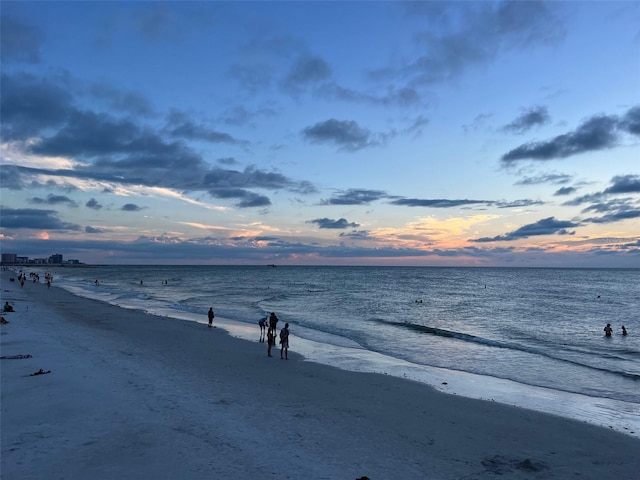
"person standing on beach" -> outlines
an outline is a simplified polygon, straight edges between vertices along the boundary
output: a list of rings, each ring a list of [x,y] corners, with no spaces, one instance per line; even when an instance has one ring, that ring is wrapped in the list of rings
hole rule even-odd
[[[208,312],[208,325],[210,329],[212,327],[212,323],[215,315],[212,307],[211,306]]]
[[[284,328],[280,332],[280,341],[281,345],[280,354],[282,360],[283,358],[283,352],[284,354],[284,359],[288,359],[288,352],[289,344],[288,340],[289,336],[289,325],[290,324],[286,323]]]
[[[272,357],[271,353],[272,347],[275,343],[275,331],[270,328],[269,327],[267,334],[267,342],[268,346],[267,353],[268,357]]]
[[[612,331],[611,324],[609,323],[605,326],[604,330],[605,334],[605,337],[611,337],[612,335]]]

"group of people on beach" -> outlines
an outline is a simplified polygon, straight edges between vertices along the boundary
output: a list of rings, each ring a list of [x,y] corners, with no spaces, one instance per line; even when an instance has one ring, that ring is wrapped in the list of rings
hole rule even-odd
[[[26,273],[20,271],[18,275],[18,281],[21,287],[24,287],[27,277]],[[45,280],[48,288],[50,288],[53,277],[49,272],[45,272]],[[39,274],[31,272],[29,275],[33,282],[34,283],[40,283],[40,278]],[[12,283],[15,279],[11,276],[10,280]]]
[[[613,332],[613,328],[612,328],[610,323],[607,323],[607,324],[604,328],[605,337],[612,337]],[[622,332],[622,336],[626,336],[629,334],[628,333],[624,325],[622,325],[621,328]]]
[[[268,357],[272,357],[272,348],[276,343],[276,336],[278,319],[274,312],[271,312],[270,315],[259,320],[260,334],[259,342],[264,343],[266,339],[267,347],[267,353]],[[288,360],[289,339],[289,323],[285,323],[285,326],[281,329],[279,334],[280,344],[280,355],[281,359]],[[215,316],[212,306],[208,311],[208,325],[210,329],[213,325],[213,320]]]
[[[278,319],[274,312],[273,312],[267,317],[261,318],[259,322],[260,330],[260,342],[267,342],[267,355],[272,358],[272,348],[276,342],[276,335]],[[289,323],[285,323],[285,326],[280,331],[279,338],[280,336],[280,358],[288,360],[289,336]]]

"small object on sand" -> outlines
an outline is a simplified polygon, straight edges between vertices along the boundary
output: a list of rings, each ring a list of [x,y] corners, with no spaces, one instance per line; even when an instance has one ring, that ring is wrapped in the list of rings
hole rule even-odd
[[[30,376],[34,376],[46,374],[51,373],[51,370],[45,371],[42,368],[37,371],[31,374],[30,375]]]
[[[0,357],[0,359],[25,359],[32,358],[32,355],[28,354],[17,354],[19,355],[5,356]]]

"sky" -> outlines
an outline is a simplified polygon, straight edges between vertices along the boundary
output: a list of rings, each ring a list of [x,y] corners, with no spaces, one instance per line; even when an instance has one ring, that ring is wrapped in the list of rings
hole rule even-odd
[[[1,2],[0,250],[40,259],[56,253],[91,264],[227,264],[572,267],[640,267],[640,2],[383,2],[54,2]]]

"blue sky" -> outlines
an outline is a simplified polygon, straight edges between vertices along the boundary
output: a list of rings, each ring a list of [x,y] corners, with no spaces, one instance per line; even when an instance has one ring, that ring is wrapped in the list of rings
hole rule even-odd
[[[1,202],[0,235],[2,252],[40,258],[56,253],[88,263],[400,265],[640,267],[640,2],[17,2],[1,2]]]

